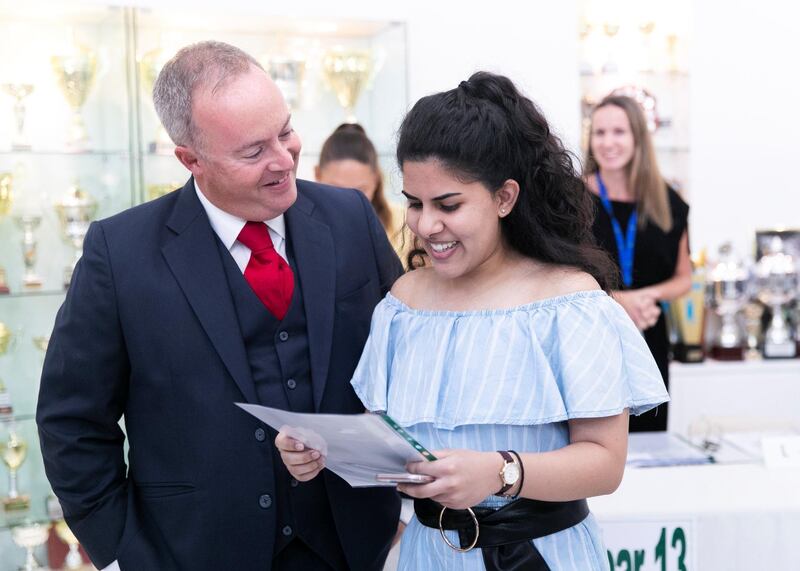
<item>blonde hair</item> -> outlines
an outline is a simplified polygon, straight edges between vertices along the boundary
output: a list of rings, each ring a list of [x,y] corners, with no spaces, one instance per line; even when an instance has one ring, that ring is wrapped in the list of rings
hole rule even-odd
[[[643,110],[635,100],[626,96],[608,95],[594,107],[592,114],[604,107],[612,105],[622,109],[627,116],[634,139],[634,155],[626,167],[628,178],[628,186],[635,198],[639,217],[638,224],[641,229],[649,219],[664,232],[670,231],[673,224],[672,214],[670,209],[667,185],[659,170],[652,141]],[[599,166],[593,154],[591,145],[592,129],[590,129],[585,158],[585,172],[587,176],[599,172]]]

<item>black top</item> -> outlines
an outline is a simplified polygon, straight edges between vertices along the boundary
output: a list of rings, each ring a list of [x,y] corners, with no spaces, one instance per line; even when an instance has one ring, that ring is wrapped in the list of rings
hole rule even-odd
[[[674,275],[679,253],[679,244],[683,233],[687,230],[689,206],[673,189],[668,187],[668,196],[673,222],[672,229],[666,233],[649,220],[644,228],[637,231],[634,253],[632,290],[653,285],[669,279]],[[645,339],[658,365],[665,383],[668,388],[668,361],[669,343],[665,316],[662,312],[657,323],[652,327],[644,332]],[[598,244],[608,251],[619,268],[619,256],[611,221],[598,196],[592,194],[595,204],[596,215],[593,227],[593,232]],[[633,202],[611,201],[614,214],[622,228],[625,229],[635,206]],[[666,416],[664,412],[656,423],[666,428]]]

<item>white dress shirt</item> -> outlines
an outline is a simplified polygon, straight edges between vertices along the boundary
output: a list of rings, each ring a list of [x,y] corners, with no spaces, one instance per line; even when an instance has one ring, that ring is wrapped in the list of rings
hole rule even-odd
[[[243,274],[251,255],[251,250],[236,239],[247,221],[234,216],[220,209],[211,203],[202,192],[195,181],[195,191],[208,216],[211,226],[219,238],[232,255],[238,267]],[[284,215],[282,214],[275,218],[264,221],[267,225],[270,237],[278,254],[286,260],[286,236]],[[121,571],[117,561],[115,561],[100,571]]]
[[[211,226],[219,238],[232,255],[243,274],[250,258],[251,250],[236,239],[247,221],[224,211],[217,207],[208,200],[199,188],[195,180],[195,191],[208,216]],[[284,214],[282,214],[275,218],[264,221],[268,228],[270,237],[277,252],[286,261],[286,235]]]

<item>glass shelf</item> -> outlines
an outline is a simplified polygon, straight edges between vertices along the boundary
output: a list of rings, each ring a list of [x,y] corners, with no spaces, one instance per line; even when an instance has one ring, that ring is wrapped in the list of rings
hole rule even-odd
[[[0,415],[0,423],[18,422],[22,422],[35,420],[35,414],[31,413],[25,413],[21,414],[13,414],[9,416]]]
[[[110,156],[129,157],[131,152],[124,150],[89,150],[77,152],[73,152],[64,150],[48,150],[44,149],[40,150],[12,150],[4,149],[0,151],[0,157],[11,156],[22,156],[29,157],[33,156],[50,157],[106,157]]]
[[[58,290],[54,289],[26,290],[16,290],[12,289],[10,293],[0,294],[0,300],[7,299],[13,299],[31,297],[42,297],[65,296],[66,290],[62,289]]]

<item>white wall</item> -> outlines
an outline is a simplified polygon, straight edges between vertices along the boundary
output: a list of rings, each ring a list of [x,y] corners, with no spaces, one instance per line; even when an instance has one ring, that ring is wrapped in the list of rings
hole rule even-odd
[[[498,0],[491,3],[448,0],[415,0],[380,2],[357,0],[282,2],[257,2],[253,0],[227,0],[223,6],[216,0],[92,0],[99,4],[131,5],[140,7],[202,9],[244,13],[270,14],[312,19],[383,20],[403,21],[407,24],[409,100],[411,104],[423,95],[454,87],[477,69],[487,69],[509,75],[540,105],[557,132],[563,135],[568,144],[576,149],[579,139],[579,86],[577,72],[577,0],[554,2],[540,0],[518,3],[508,0]]]
[[[694,15],[691,72],[691,154],[690,175],[692,200],[690,227],[693,251],[708,245],[710,255],[723,240],[731,240],[741,255],[752,255],[754,229],[782,225],[800,228],[800,200],[795,171],[800,160],[800,76],[796,58],[800,52],[800,36],[797,32],[797,23],[800,19],[800,4],[778,0],[744,1],[705,0],[693,3]]]

